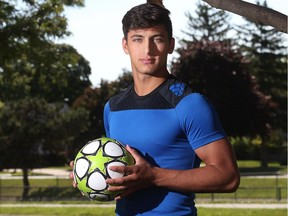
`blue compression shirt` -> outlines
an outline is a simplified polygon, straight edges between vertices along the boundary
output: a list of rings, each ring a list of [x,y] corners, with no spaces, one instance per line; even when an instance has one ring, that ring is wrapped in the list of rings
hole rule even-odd
[[[111,98],[104,108],[104,124],[107,136],[118,140],[122,143],[137,149],[147,161],[154,165],[162,168],[182,170],[197,168],[200,164],[200,160],[195,153],[195,149],[225,137],[225,134],[218,119],[217,115],[210,104],[202,95],[195,93],[183,83],[178,81],[174,77],[170,77],[169,79],[149,94],[145,96],[139,96],[135,93],[133,85],[123,92]],[[197,211],[194,203],[195,193],[185,194],[158,187],[153,187],[136,192],[127,198],[117,201],[116,210],[116,215],[126,216],[143,215],[156,216],[163,215],[167,216],[188,215],[197,215]]]

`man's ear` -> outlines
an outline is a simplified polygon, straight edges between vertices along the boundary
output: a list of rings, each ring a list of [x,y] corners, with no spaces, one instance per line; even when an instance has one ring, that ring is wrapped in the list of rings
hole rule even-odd
[[[122,47],[125,53],[125,54],[129,54],[129,51],[127,41],[124,36],[122,39]]]
[[[171,54],[173,53],[175,46],[175,38],[172,37],[170,41],[168,53]]]

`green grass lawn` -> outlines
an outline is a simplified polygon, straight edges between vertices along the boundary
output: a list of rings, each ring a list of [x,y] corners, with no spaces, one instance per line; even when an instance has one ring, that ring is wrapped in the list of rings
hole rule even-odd
[[[65,215],[74,216],[93,216],[105,216],[114,215],[114,208],[106,208],[92,207],[78,208],[73,207],[65,208],[67,207],[59,208],[46,208],[35,207],[31,208],[31,207],[27,208],[22,207],[21,209],[17,208],[10,208],[2,207],[0,211],[1,214],[25,215],[40,215],[67,216]],[[198,209],[198,215],[201,216],[232,216],[230,215],[237,216],[269,216],[273,215],[278,216],[287,216],[287,209],[233,209],[211,208],[202,208],[202,207]]]

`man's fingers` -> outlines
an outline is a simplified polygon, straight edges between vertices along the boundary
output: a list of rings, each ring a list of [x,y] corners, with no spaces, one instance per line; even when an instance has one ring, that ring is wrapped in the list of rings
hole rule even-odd
[[[71,165],[69,166],[73,168],[74,166],[74,161],[70,161],[69,165]]]

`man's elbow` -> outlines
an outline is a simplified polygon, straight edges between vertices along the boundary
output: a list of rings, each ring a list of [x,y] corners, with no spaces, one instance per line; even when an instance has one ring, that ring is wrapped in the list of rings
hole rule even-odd
[[[225,190],[226,192],[233,193],[233,192],[237,191],[238,188],[240,184],[240,174],[239,172],[235,172],[229,179],[230,179],[228,183],[226,185]]]

